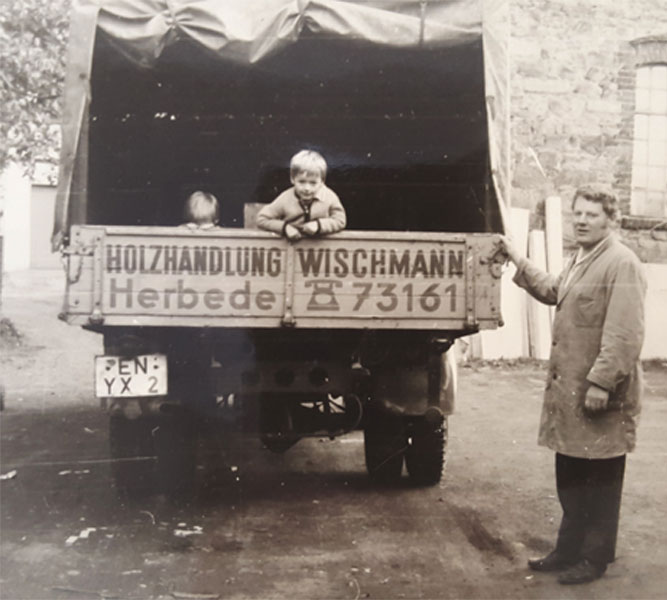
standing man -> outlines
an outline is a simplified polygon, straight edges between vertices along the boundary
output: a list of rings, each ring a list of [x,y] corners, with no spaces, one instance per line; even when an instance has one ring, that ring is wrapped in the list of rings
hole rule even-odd
[[[579,248],[559,277],[543,272],[521,256],[505,236],[501,239],[509,258],[518,267],[514,281],[539,301],[556,306],[553,328],[552,343],[538,442],[554,450],[557,491],[563,513],[555,549],[545,557],[528,561],[529,567],[537,571],[561,571],[558,581],[563,584],[579,584],[595,580],[603,575],[609,563],[614,560],[626,454],[634,449],[640,406],[642,375],[639,358],[644,334],[644,304],[646,281],[641,264],[636,255],[618,240],[612,230],[617,211],[616,197],[596,186],[587,186],[576,190],[573,200],[574,235]]]

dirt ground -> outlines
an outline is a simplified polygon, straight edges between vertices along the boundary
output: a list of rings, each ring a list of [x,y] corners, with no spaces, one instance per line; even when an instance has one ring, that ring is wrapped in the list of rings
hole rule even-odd
[[[110,597],[162,599],[206,593],[232,599],[391,598],[595,598],[665,598],[667,553],[667,362],[649,364],[638,447],[628,458],[617,559],[602,579],[586,586],[562,587],[553,576],[528,572],[525,559],[550,550],[561,514],[554,490],[552,453],[535,445],[545,366],[536,362],[463,364],[459,372],[459,397],[455,415],[451,417],[447,472],[440,486],[418,489],[405,484],[391,489],[373,487],[365,478],[362,437],[357,433],[334,440],[304,440],[281,459],[261,453],[254,439],[231,443],[224,460],[228,479],[222,492],[200,495],[189,509],[172,510],[154,499],[142,506],[122,505],[115,499],[107,462],[106,422],[92,394],[92,355],[101,352],[101,338],[57,320],[63,280],[58,271],[8,274],[3,282],[2,317],[10,318],[16,333],[5,322],[0,340],[0,382],[4,390],[4,411],[0,413],[2,450],[0,472],[17,474],[1,482],[0,597],[21,600]],[[198,532],[190,536],[176,535],[178,529]]]

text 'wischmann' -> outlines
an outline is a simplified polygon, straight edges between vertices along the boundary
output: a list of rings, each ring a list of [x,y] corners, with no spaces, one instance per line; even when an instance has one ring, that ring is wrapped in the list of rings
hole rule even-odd
[[[464,275],[464,254],[462,250],[433,249],[429,251],[418,249],[410,249],[398,250],[394,249],[336,248],[321,248],[317,249],[309,248],[296,250],[302,272],[305,277],[330,277],[345,278],[351,276],[359,278],[376,277],[429,278],[441,278]]]

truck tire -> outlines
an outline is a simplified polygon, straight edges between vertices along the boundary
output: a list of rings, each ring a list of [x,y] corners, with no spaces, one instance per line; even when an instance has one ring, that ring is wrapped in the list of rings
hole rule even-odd
[[[284,439],[274,439],[265,435],[260,438],[263,447],[275,454],[283,454],[287,452],[298,440]]]
[[[447,421],[446,416],[442,423],[434,426],[426,421],[420,421],[414,425],[414,429],[410,432],[405,456],[407,471],[413,483],[422,486],[429,486],[438,484],[442,478],[445,461],[445,457],[447,438]]]
[[[153,431],[157,458],[157,486],[160,491],[175,500],[189,500],[194,493],[195,481],[197,438],[197,432],[193,417],[186,415],[171,415],[167,418],[161,418],[157,426]]]
[[[299,437],[294,434],[291,414],[287,404],[288,400],[287,396],[275,394],[263,394],[259,399],[260,413],[259,417],[260,439],[266,449],[277,454],[283,454],[299,441]]]
[[[157,460],[152,432],[157,422],[153,419],[141,419],[131,420],[121,416],[111,416],[109,423],[109,438],[111,462],[111,470],[117,493],[121,496],[131,499],[143,497],[154,492]]]
[[[368,473],[371,480],[380,483],[396,483],[401,476],[406,446],[406,440],[403,422],[400,418],[383,416],[383,418],[371,418],[364,429],[364,440],[365,460]]]
[[[194,492],[194,480],[196,461],[196,441],[195,430],[190,419],[181,417],[177,418],[141,418],[132,420],[119,416],[111,416],[109,426],[110,453],[112,460],[112,474],[117,492],[122,497],[130,499],[139,499],[155,493],[163,493],[175,499],[186,499]]]

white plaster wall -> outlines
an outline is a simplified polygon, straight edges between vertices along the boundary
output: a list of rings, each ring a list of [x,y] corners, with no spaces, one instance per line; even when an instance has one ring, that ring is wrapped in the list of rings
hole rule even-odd
[[[648,288],[646,302],[646,330],[645,339],[642,351],[642,358],[646,359],[653,358],[667,358],[667,264],[646,264],[645,266],[648,282]]]
[[[8,166],[0,176],[0,209],[3,213],[0,219],[0,233],[3,237],[3,271],[15,271],[28,269],[30,265],[30,242],[31,238],[30,225],[30,204],[31,184],[29,179],[23,175],[22,170],[18,165],[13,164]]]

